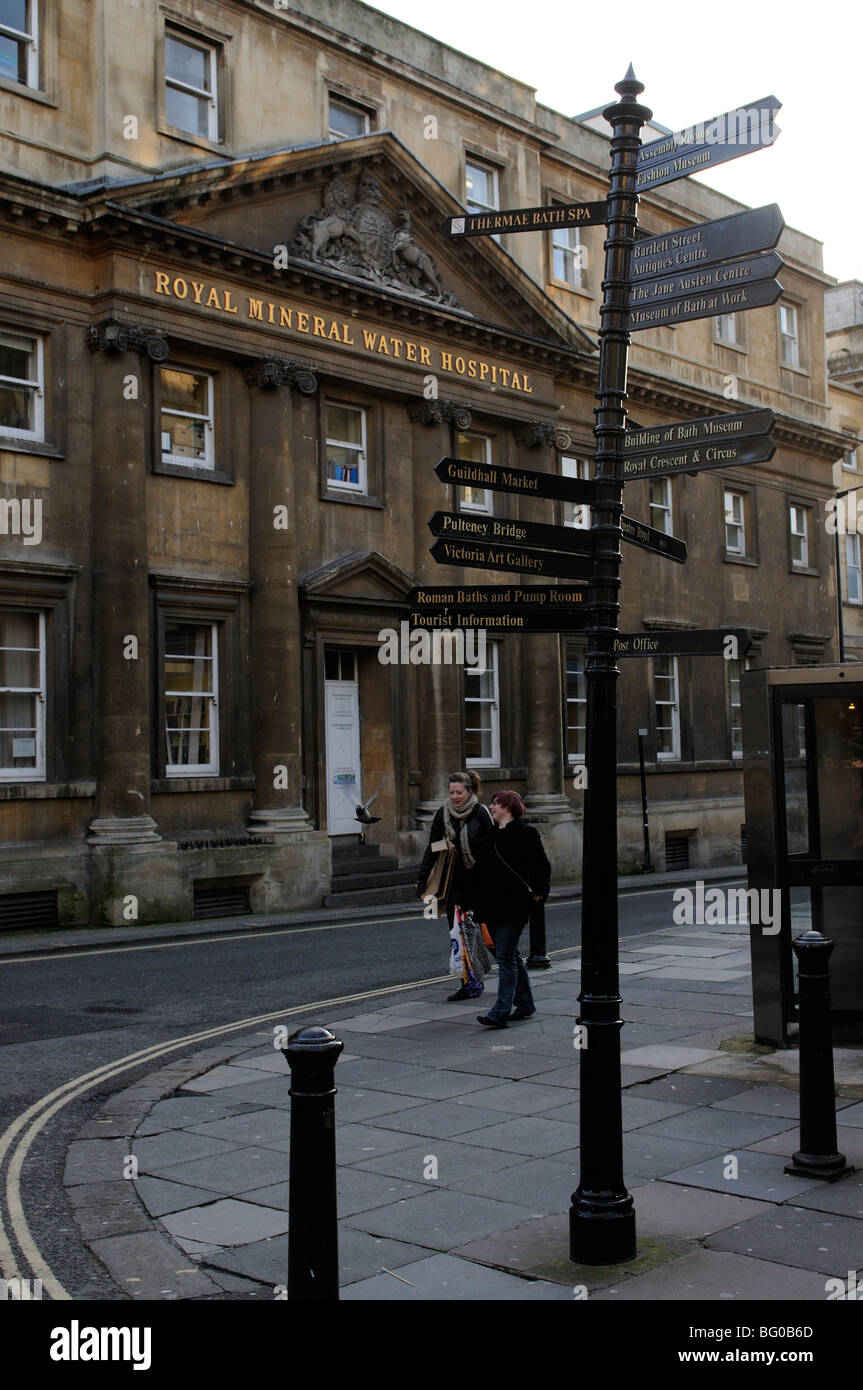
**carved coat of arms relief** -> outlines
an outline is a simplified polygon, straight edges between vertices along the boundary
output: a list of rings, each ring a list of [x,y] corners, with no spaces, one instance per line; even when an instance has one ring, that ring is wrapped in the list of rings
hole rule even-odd
[[[414,239],[409,210],[401,210],[395,225],[382,207],[382,189],[377,180],[366,170],[360,176],[353,201],[340,175],[334,176],[324,187],[321,208],[301,219],[288,253],[303,261],[322,265],[450,307],[461,307],[454,293],[444,290],[434,258]]]

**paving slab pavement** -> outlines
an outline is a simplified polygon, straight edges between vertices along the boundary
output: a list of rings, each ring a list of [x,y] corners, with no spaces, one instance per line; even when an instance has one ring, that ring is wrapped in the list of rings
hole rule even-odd
[[[623,1266],[587,1268],[569,1259],[568,1207],[579,1178],[579,1061],[573,1033],[579,988],[578,958],[566,959],[531,977],[539,1011],[535,1018],[494,1032],[475,1024],[483,1002],[447,1003],[443,983],[375,1000],[373,1009],[307,1020],[327,1025],[346,1045],[335,1072],[341,1296],[352,1301],[550,1300],[825,1300],[825,1279],[863,1269],[863,1177],[859,1172],[835,1184],[787,1176],[783,1167],[799,1144],[797,1078],[792,1052],[774,1053],[752,1045],[744,930],[706,933],[665,929],[625,951],[622,1089],[624,1173],[635,1203],[639,1256]],[[272,1300],[287,1282],[291,1102],[289,1068],[268,1034],[253,1032],[157,1072],[107,1102],[69,1148],[65,1180],[82,1237],[128,1298]],[[840,1145],[851,1163],[863,1166],[863,1067],[852,1049],[842,1071],[837,1103]],[[137,1180],[124,1183],[120,1165],[129,1153],[138,1159]]]

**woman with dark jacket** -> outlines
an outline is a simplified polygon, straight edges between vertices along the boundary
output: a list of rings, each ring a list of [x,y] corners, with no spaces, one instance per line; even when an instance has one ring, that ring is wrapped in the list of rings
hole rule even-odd
[[[493,939],[495,956],[499,966],[498,999],[487,1014],[478,1016],[478,1022],[490,1027],[506,1027],[508,1022],[529,1018],[536,1010],[526,969],[518,951],[518,940],[528,919],[533,901],[546,901],[550,887],[551,867],[537,831],[523,821],[526,806],[515,791],[501,791],[493,798],[490,810],[496,826],[490,852],[482,862],[479,889],[480,914]]]
[[[466,909],[476,908],[480,866],[488,852],[495,829],[488,809],[479,802],[480,777],[475,771],[460,771],[450,775],[448,780],[449,800],[434,814],[428,846],[420,868],[416,887],[418,896],[422,897],[437,853],[431,846],[444,842],[455,850],[456,859],[449,890],[445,902],[448,921],[452,929],[456,905]],[[456,993],[448,997],[451,1002],[471,997],[463,985]]]

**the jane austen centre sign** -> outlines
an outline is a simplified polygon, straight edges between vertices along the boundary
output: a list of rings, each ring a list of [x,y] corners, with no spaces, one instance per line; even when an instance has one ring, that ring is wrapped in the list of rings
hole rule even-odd
[[[436,539],[430,553],[442,564],[589,581],[583,599],[571,587],[562,607],[551,596],[556,587],[533,586],[501,585],[499,609],[492,588],[458,584],[446,589],[415,589],[410,596],[411,621],[422,627],[477,625],[486,620],[499,631],[587,630],[587,712],[582,899],[582,988],[580,1003],[581,1178],[570,1207],[570,1256],[577,1263],[605,1265],[628,1261],[637,1254],[634,1206],[623,1177],[620,1063],[617,874],[617,659],[623,657],[700,656],[739,658],[751,643],[743,628],[617,633],[620,548],[613,535],[681,564],[687,557],[684,543],[621,513],[625,481],[767,461],[775,451],[773,411],[758,409],[646,428],[626,428],[626,375],[630,332],[772,305],[781,293],[777,244],[783,225],[780,209],[772,205],[638,241],[637,194],[773,143],[779,131],[774,119],[780,104],[773,96],[638,147],[640,131],[653,114],[636,100],[643,89],[631,68],[615,88],[621,99],[603,111],[613,130],[601,318],[594,481],[574,479],[443,458],[434,470],[443,483],[544,499],[588,504],[590,529],[440,510],[428,522]],[[590,223],[590,214],[554,224],[540,215],[553,209],[520,209],[450,218],[446,229],[453,238]]]

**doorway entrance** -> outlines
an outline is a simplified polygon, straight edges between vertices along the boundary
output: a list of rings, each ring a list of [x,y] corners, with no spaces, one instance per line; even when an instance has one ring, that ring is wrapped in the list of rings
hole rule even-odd
[[[333,648],[325,650],[325,691],[327,818],[329,836],[357,835],[360,827],[355,815],[356,806],[362,801],[360,747],[359,691],[356,652]]]

